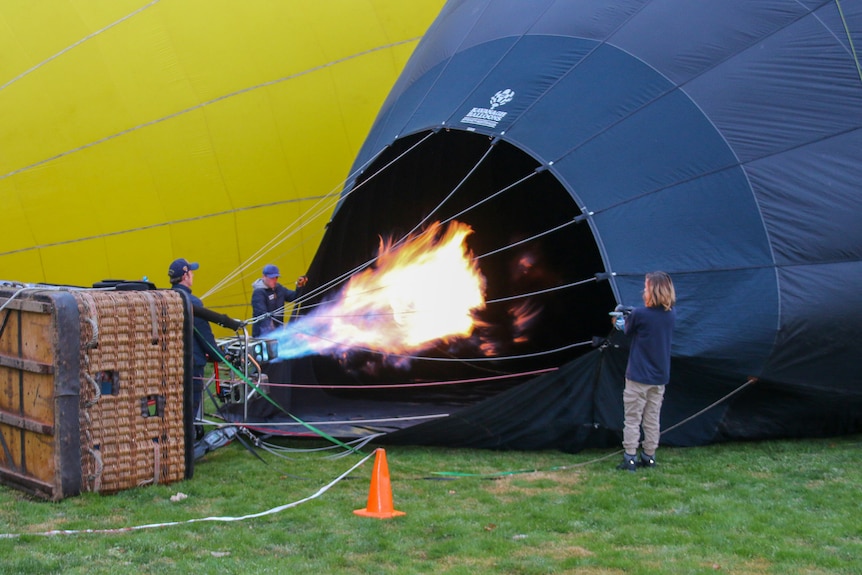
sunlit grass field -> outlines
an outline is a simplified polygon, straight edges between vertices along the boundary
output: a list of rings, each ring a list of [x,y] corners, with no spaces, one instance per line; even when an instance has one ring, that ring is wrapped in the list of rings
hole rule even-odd
[[[610,574],[623,573],[862,574],[862,523],[860,507],[862,435],[827,439],[726,444],[697,448],[660,448],[657,468],[630,473],[615,470],[619,457],[611,450],[566,454],[559,452],[507,452],[407,447],[385,448],[394,507],[407,515],[389,519],[359,517],[352,511],[367,507],[375,460],[374,445],[365,446],[360,453],[334,459],[324,440],[281,440],[280,445],[298,450],[278,456],[258,450],[264,463],[236,442],[210,453],[197,463],[193,480],[170,485],[135,488],[110,496],[87,494],[52,503],[34,500],[19,492],[0,486],[0,573],[65,574],[279,573],[306,574],[365,573],[534,574],[557,573]],[[297,505],[255,518],[228,521],[293,503]],[[369,459],[342,479],[337,479],[367,455]],[[75,530],[74,534],[40,535],[52,530]],[[176,524],[123,531],[109,531],[164,523]],[[188,498],[171,501],[179,491]]]

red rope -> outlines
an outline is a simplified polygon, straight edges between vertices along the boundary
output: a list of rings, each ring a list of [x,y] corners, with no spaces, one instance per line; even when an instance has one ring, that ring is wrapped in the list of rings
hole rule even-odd
[[[314,389],[344,389],[348,390],[367,389],[384,389],[437,386],[454,385],[469,383],[476,383],[528,376],[536,375],[558,370],[557,367],[543,369],[520,373],[469,379],[453,380],[449,381],[382,384],[356,385],[320,384],[310,384],[280,383],[268,382],[268,386]]]

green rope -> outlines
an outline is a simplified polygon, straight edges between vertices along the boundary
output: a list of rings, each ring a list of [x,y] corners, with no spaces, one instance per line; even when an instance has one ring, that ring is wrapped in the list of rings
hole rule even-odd
[[[295,421],[314,433],[325,439],[350,451],[362,455],[362,451],[335,438],[309,423],[304,421],[286,410],[269,396],[266,392],[249,379],[225,358],[217,349],[212,349],[221,362],[228,366],[231,371],[273,405],[283,413],[290,417]],[[200,332],[194,327],[194,331],[200,335]]]
[[[840,0],[835,0],[836,6],[846,33],[852,55],[861,81],[862,81],[862,66],[860,66],[860,61],[855,49],[851,34],[841,5]]]
[[[457,472],[432,472],[432,475],[437,475],[441,476],[454,477],[491,478],[503,477],[521,474],[525,474],[536,473],[542,471],[552,471],[562,469],[558,466],[545,469],[529,469],[497,472],[484,474],[477,473]]]
[[[520,470],[504,471],[482,474],[478,473],[456,472],[432,472],[432,475],[451,477],[465,477],[492,479],[502,477],[524,474],[529,474],[541,472],[561,471],[576,468],[582,467],[605,460],[620,454],[623,450],[619,450],[590,460],[574,464],[548,467],[544,468],[524,469]]]

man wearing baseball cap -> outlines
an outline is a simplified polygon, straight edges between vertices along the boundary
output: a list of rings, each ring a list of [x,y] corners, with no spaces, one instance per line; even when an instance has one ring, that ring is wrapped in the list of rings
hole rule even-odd
[[[203,392],[204,372],[207,361],[217,361],[217,346],[212,330],[208,321],[195,315],[193,325],[193,413],[195,419],[199,418]],[[194,271],[200,267],[198,263],[191,263],[181,257],[170,264],[168,275],[173,289],[185,293],[190,301],[193,307],[203,308],[203,302],[197,297],[193,295],[191,290],[194,278]]]
[[[285,302],[294,302],[298,296],[298,292],[286,288],[277,282],[280,276],[279,268],[272,264],[267,264],[263,269],[262,277],[253,282],[253,291],[251,300],[253,317],[255,321],[252,330],[252,337],[261,337],[283,324]],[[307,282],[307,276],[300,276],[296,282],[297,289],[305,286]]]
[[[262,277],[254,281],[252,299],[253,320],[252,337],[265,337],[283,324],[285,303],[295,301],[299,295],[297,291],[290,290],[278,283],[280,272],[277,266],[268,263],[263,269]],[[290,386],[275,386],[269,390],[270,399],[279,405],[280,409],[270,402],[260,402],[253,406],[257,416],[265,419],[277,415],[280,411],[289,409],[292,394]],[[270,382],[287,383],[291,381],[292,361],[281,361],[269,363],[261,368]],[[304,287],[307,282],[307,276],[300,276],[296,282],[297,289]]]

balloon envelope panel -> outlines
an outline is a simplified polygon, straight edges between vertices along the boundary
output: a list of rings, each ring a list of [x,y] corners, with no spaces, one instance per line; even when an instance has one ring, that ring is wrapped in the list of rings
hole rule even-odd
[[[387,0],[319,2],[173,2],[130,0],[82,3],[55,1],[0,6],[0,108],[4,111],[0,139],[0,213],[4,238],[0,256],[0,277],[7,280],[85,285],[107,278],[138,279],[145,276],[161,287],[167,285],[167,265],[178,256],[201,263],[194,290],[201,295],[244,262],[250,266],[205,302],[238,317],[247,318],[251,283],[269,260],[279,265],[286,281],[305,272],[332,208],[331,195],[338,191],[382,101],[421,36],[442,5],[442,0],[405,3]],[[290,225],[299,229],[283,247],[254,260],[255,252]]]
[[[715,439],[858,429],[861,379],[850,357],[859,352],[862,335],[858,322],[839,320],[836,304],[849,317],[858,315],[862,262],[860,227],[862,166],[862,69],[856,47],[862,42],[862,2],[777,2],[771,0],[692,4],[673,0],[596,2],[538,1],[526,12],[518,2],[471,0],[447,4],[391,91],[354,165],[364,170],[349,184],[311,269],[332,269],[340,257],[346,269],[369,256],[361,241],[345,250],[342,239],[406,229],[420,221],[460,212],[477,233],[472,239],[490,286],[514,288],[506,274],[521,248],[573,256],[548,258],[541,288],[558,294],[553,302],[543,302],[554,317],[541,317],[533,341],[573,344],[607,329],[607,312],[616,303],[639,305],[645,272],[662,269],[673,276],[678,296],[672,384],[689,388],[668,413],[691,413],[754,376],[760,379],[758,390],[711,416],[712,423],[673,434],[680,445]],[[508,363],[519,368],[560,365],[587,350],[552,357],[552,346],[519,348],[534,360]],[[545,234],[521,221],[520,214],[533,212],[547,203]],[[578,279],[595,279],[593,292],[557,289]],[[798,409],[770,409],[770,395],[778,406],[805,405],[811,416],[799,420]],[[450,371],[453,378],[471,372],[470,357]],[[848,400],[843,404],[818,395],[825,389]],[[415,169],[409,174],[388,162],[409,162]],[[401,188],[413,198],[410,205],[391,191]],[[483,198],[494,196],[494,210],[479,206]],[[512,373],[503,357],[492,368]],[[758,411],[760,426],[741,421]],[[570,232],[577,225],[590,230],[587,235]],[[367,203],[386,215],[368,214]],[[398,156],[411,144],[408,160]]]

